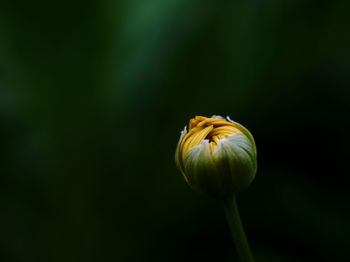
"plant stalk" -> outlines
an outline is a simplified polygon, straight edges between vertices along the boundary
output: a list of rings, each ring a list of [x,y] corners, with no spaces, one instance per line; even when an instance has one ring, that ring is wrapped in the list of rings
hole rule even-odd
[[[241,262],[254,262],[254,258],[251,252],[248,241],[246,237],[242,223],[240,217],[237,204],[235,194],[228,196],[223,199],[224,208],[226,216],[234,242],[236,246],[237,251],[240,258]]]

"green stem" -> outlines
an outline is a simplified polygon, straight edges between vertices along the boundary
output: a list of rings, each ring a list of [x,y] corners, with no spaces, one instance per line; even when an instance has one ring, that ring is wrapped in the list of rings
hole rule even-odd
[[[242,262],[254,262],[253,256],[250,250],[249,244],[244,231],[240,217],[237,204],[235,194],[225,197],[223,200],[225,213],[231,232],[233,239],[235,243],[238,254]]]

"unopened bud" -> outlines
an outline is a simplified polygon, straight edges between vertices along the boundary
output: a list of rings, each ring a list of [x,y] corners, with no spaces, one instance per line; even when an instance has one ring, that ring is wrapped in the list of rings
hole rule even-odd
[[[223,196],[240,191],[247,187],[253,180],[257,171],[256,148],[254,139],[250,132],[243,126],[233,121],[229,118],[225,119],[219,116],[214,116],[210,118],[201,116],[197,116],[189,121],[188,131],[186,126],[182,133],[176,149],[175,162],[189,185],[196,190],[202,192],[215,196]]]

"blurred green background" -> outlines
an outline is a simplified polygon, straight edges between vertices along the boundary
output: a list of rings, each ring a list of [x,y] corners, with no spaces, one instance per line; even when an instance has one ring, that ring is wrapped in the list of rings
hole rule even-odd
[[[255,137],[258,149],[258,174],[252,185],[238,196],[241,215],[257,261],[345,261],[349,256],[350,213],[349,208],[349,171],[350,73],[349,1],[286,0],[282,1],[175,0],[123,1],[18,1],[2,0],[0,8],[0,261],[8,262],[151,261],[238,261],[220,203],[205,196],[198,195],[189,188],[174,165],[174,154],[180,131],[190,118],[196,115],[227,115],[249,128]]]

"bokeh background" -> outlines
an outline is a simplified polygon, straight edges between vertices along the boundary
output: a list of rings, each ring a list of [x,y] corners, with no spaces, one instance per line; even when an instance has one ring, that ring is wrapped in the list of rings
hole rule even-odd
[[[2,0],[0,10],[0,262],[173,261],[238,261],[220,203],[214,199],[196,194],[186,184],[174,164],[174,154],[180,131],[190,118],[196,115],[226,115],[248,127],[255,136],[258,149],[258,174],[253,184],[238,196],[241,215],[257,261],[345,261],[349,256],[350,215],[349,208],[349,153],[350,73],[349,1],[269,0],[228,1],[224,0],[75,1],[18,1]]]

